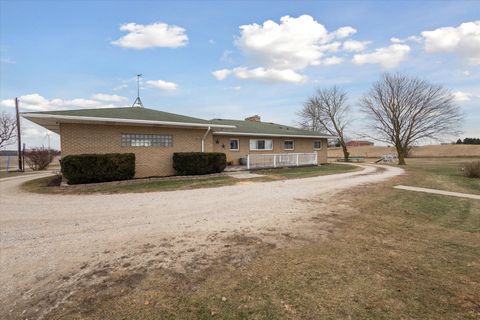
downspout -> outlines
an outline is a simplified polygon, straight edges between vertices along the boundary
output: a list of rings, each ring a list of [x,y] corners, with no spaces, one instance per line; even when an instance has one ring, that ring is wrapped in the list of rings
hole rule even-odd
[[[209,133],[211,129],[210,125],[202,138],[201,143],[201,152],[205,152],[205,139]]]

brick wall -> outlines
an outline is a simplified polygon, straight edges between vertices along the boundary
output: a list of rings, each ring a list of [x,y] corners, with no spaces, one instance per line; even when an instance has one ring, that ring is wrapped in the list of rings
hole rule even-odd
[[[249,142],[250,138],[257,139],[263,139],[260,137],[249,137],[221,136],[213,135],[213,152],[224,152],[227,156],[227,161],[232,161],[235,165],[239,164],[239,159],[250,153],[268,154],[275,153],[308,153],[317,152],[318,156],[318,163],[327,163],[327,139],[297,138],[277,138],[265,137],[264,139],[273,139],[273,150],[254,151],[249,149]],[[230,139],[239,139],[239,151],[232,151],[229,149],[230,143]],[[284,150],[284,140],[294,140],[294,150]],[[313,143],[317,140],[322,140],[322,146],[321,150],[313,150]]]
[[[136,177],[161,176],[175,175],[172,162],[172,156],[174,152],[201,152],[201,140],[207,129],[189,129],[161,127],[131,126],[98,125],[86,124],[70,124],[62,123],[60,127],[61,145],[62,156],[87,153],[136,153]],[[286,138],[273,138],[273,150],[257,151],[249,151],[249,137],[214,136],[210,133],[205,140],[205,152],[224,152],[227,156],[227,161],[232,161],[237,165],[239,158],[250,153],[313,153],[313,142],[319,139],[303,138],[290,139]],[[121,133],[144,134],[173,134],[173,147],[121,147]],[[322,143],[322,150],[317,150],[319,163],[327,163],[327,139],[320,139]],[[230,138],[237,138],[241,141],[239,151],[229,151],[229,144]],[[284,150],[284,140],[295,140],[295,150]]]
[[[87,153],[135,153],[136,157],[136,177],[161,176],[166,176],[175,174],[172,164],[172,156],[174,152],[197,152],[201,151],[201,140],[207,129],[194,129],[147,127],[143,126],[124,126],[102,125],[80,124],[68,124],[62,123],[60,126],[61,146],[62,156]],[[173,147],[121,147],[121,133],[144,134],[169,134],[173,135]],[[212,151],[212,137],[210,133],[205,140],[205,151]]]

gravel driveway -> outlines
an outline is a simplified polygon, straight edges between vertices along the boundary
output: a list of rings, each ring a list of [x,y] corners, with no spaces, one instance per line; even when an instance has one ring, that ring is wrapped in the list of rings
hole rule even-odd
[[[1,270],[0,277],[0,313],[7,316],[21,307],[33,306],[29,301],[56,290],[67,297],[70,289],[81,277],[93,272],[100,265],[108,267],[119,261],[130,267],[158,263],[162,266],[181,268],[181,257],[200,251],[213,253],[222,239],[229,235],[240,234],[260,234],[266,231],[278,232],[291,229],[294,221],[299,221],[311,214],[311,204],[307,202],[315,197],[327,203],[330,196],[339,191],[366,183],[379,182],[403,173],[402,168],[361,165],[362,171],[318,177],[259,183],[244,182],[236,185],[214,188],[178,191],[104,195],[42,195],[21,192],[18,188],[21,183],[38,176],[12,178],[0,181]],[[58,295],[49,302],[49,307],[54,307],[56,299],[65,298]]]

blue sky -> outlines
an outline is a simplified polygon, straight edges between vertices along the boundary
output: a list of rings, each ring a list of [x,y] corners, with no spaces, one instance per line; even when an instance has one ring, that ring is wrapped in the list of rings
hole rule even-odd
[[[296,113],[316,88],[339,85],[349,93],[353,121],[349,135],[354,136],[362,130],[363,119],[357,108],[357,101],[384,72],[404,72],[446,86],[454,92],[465,114],[464,136],[480,136],[480,1],[410,1],[400,2],[360,1],[342,2],[262,1],[164,2],[144,1],[0,1],[0,109],[12,112],[12,97],[20,97],[22,111],[68,109],[131,105],[136,95],[134,75],[144,73],[141,96],[146,107],[204,118],[242,118],[255,114],[261,115],[262,120],[296,125]],[[24,120],[24,139],[29,147],[46,143],[45,130]],[[58,136],[52,134],[52,146],[58,147]]]

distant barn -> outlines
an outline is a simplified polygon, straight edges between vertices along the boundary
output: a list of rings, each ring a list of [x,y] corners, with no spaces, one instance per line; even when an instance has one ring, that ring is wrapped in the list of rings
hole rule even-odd
[[[373,146],[374,144],[374,143],[370,141],[360,140],[351,140],[346,143],[346,145],[349,147],[368,146]]]

